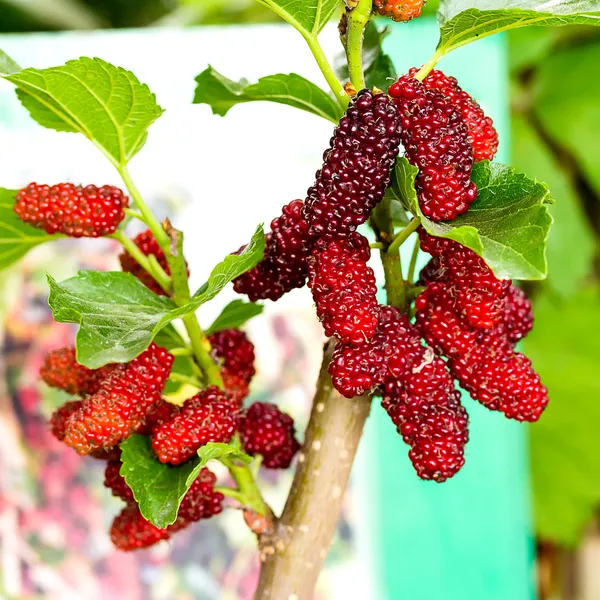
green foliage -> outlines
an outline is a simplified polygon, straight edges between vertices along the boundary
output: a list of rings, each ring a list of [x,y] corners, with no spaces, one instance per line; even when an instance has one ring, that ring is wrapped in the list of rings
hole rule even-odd
[[[160,330],[174,320],[196,311],[203,304],[214,298],[228,283],[257,264],[264,254],[264,233],[259,226],[244,252],[238,255],[229,255],[213,269],[207,281],[187,305],[179,307],[169,298],[156,295],[131,274],[119,272],[80,271],[76,276],[60,283],[48,276],[50,288],[49,303],[56,321],[80,324],[76,341],[78,361],[89,368],[97,368],[109,363],[121,363],[130,361],[146,349]]]
[[[531,459],[535,514],[537,532],[542,538],[570,546],[577,542],[600,502],[600,438],[597,433],[600,417],[598,365],[600,360],[600,337],[596,334],[600,329],[600,290],[596,287],[590,287],[579,292],[567,302],[558,302],[547,295],[537,300],[535,305],[536,325],[525,341],[525,350],[549,391],[550,403],[539,422],[530,428]]]
[[[600,11],[596,0],[570,1],[550,3],[541,0],[528,0],[512,3],[510,8],[506,8],[506,3],[500,0],[487,0],[474,2],[473,0],[446,0],[441,2],[438,17],[441,27],[438,49],[440,53],[444,54],[483,37],[496,33],[526,26],[560,26],[577,24],[599,26],[600,22]]]
[[[261,78],[256,84],[250,84],[245,80],[233,81],[218,73],[213,67],[209,66],[206,70],[199,74],[196,79],[197,85],[194,97],[194,103],[210,105],[214,114],[225,116],[232,107],[238,104],[256,101],[268,101],[292,106],[311,113],[337,123],[342,114],[341,108],[335,99],[313,83],[296,74],[277,74]]]
[[[530,125],[521,117],[514,116],[512,123],[512,138],[514,142],[512,152],[514,166],[519,170],[546,182],[556,199],[556,203],[548,207],[555,221],[549,233],[547,248],[548,262],[548,274],[547,283],[555,293],[565,296],[576,294],[580,286],[593,272],[597,242],[581,208],[580,201],[573,183]]]
[[[82,133],[91,141],[117,166],[124,166],[143,146],[147,137],[147,129],[163,112],[150,90],[129,71],[114,66],[100,59],[82,58],[68,62],[63,66],[39,70],[31,68],[4,77],[18,88],[17,93],[23,105],[40,125],[57,131]]]
[[[190,474],[188,478],[188,485],[191,485],[200,473],[201,469],[205,467],[211,460],[228,461],[236,461],[246,465],[252,463],[252,457],[242,451],[239,442],[234,438],[229,444],[217,442],[210,442],[203,446],[198,451],[199,460]]]
[[[143,516],[157,527],[164,528],[174,523],[182,500],[197,476],[199,469],[195,471],[200,459],[193,459],[180,466],[174,466],[160,463],[152,448],[150,438],[139,435],[133,435],[121,444],[122,454],[121,458],[122,464],[120,472],[133,492],[136,501]]]
[[[4,52],[0,49],[0,76],[14,74],[21,70],[21,67],[10,57]]]
[[[25,223],[18,218],[13,208],[17,191],[0,188],[0,270],[4,269],[21,259],[25,254],[35,247],[46,242],[61,239],[61,235],[51,235],[42,230]]]
[[[498,278],[542,280],[547,274],[545,250],[547,236],[552,222],[547,206],[551,201],[548,187],[531,179],[502,164],[483,161],[474,166],[472,177],[478,188],[478,195],[468,212],[449,222],[436,223],[424,217],[420,210],[414,184],[418,170],[402,157],[397,160],[392,188],[407,210],[420,217],[424,227],[430,234],[455,240],[471,249],[484,258]]]
[[[229,303],[222,311],[209,328],[204,332],[208,335],[224,329],[235,328],[239,328],[252,318],[262,313],[264,306],[259,304],[245,301],[240,299],[236,299]]]
[[[298,31],[304,35],[317,35],[324,27],[339,7],[339,0],[314,0],[310,2],[306,2],[306,0],[257,0],[271,9],[282,18],[295,27]]]

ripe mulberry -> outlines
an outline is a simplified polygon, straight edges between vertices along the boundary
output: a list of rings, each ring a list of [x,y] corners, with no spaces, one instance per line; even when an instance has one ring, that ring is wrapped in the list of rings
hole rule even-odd
[[[241,419],[240,433],[244,450],[251,455],[260,454],[263,458],[263,465],[268,468],[279,469],[288,468],[292,459],[301,446],[295,438],[294,422],[291,416],[280,411],[274,404],[256,402],[250,406]]]
[[[96,370],[91,370],[78,363],[76,359],[76,351],[74,347],[66,347],[49,352],[40,371],[41,378],[49,386],[60,389],[72,395],[86,396],[90,394],[95,394],[99,389],[102,382],[114,369],[116,365],[107,365]]]
[[[255,372],[254,363],[255,357],[254,346],[243,331],[236,329],[226,329],[217,332],[208,337],[214,355],[221,361],[222,368],[241,377],[249,384]]]
[[[100,188],[90,185],[83,187],[67,183],[51,186],[32,183],[17,193],[14,209],[20,219],[51,234],[59,233],[72,237],[100,237],[114,233],[125,216],[124,209],[129,205],[129,200],[120,189],[112,186],[104,186]]]
[[[112,460],[107,463],[105,470],[104,486],[111,490],[113,496],[120,498],[127,503],[134,502],[134,497],[131,489],[120,474],[120,469],[122,464],[120,460]]]
[[[174,358],[164,349],[152,343],[148,349],[129,363],[117,365],[113,371],[102,383],[98,392],[83,400],[80,408],[69,417],[66,424],[65,442],[80,454],[84,455],[99,450],[110,450],[143,425],[148,414],[161,400],[161,394],[169,374]]]
[[[137,429],[136,432],[142,435],[151,436],[154,430],[166,422],[171,420],[176,415],[180,412],[180,407],[164,400],[161,400],[146,416],[143,426]]]
[[[343,343],[357,345],[365,343],[374,335],[379,316],[379,310],[376,295],[377,289],[373,270],[366,264],[370,254],[368,242],[363,236],[355,232],[345,240],[319,241],[309,262],[309,283],[316,306],[318,316],[328,337],[334,336]]]
[[[473,163],[473,148],[468,138],[469,133],[468,128],[457,109],[450,100],[437,91],[427,89],[420,81],[408,76],[403,76],[389,88],[389,93],[395,102],[401,117],[402,139],[408,161],[419,169],[416,184],[420,207],[424,215],[434,221],[451,220],[466,212],[477,195],[476,185],[470,180]]]
[[[533,325],[533,317],[532,304],[523,291],[518,287],[511,285],[508,290],[505,300],[505,306],[502,319],[494,332],[494,335],[502,336],[512,345],[514,345],[528,334]]]
[[[135,503],[129,503],[114,520],[110,532],[112,542],[119,550],[130,551],[148,547],[162,540],[168,539],[172,534],[186,527],[192,523],[219,514],[222,510],[223,495],[213,489],[217,478],[207,468],[203,468],[183,499],[180,506],[177,519],[173,524],[163,529],[159,529],[143,517]]]
[[[123,272],[131,273],[136,277],[147,287],[157,295],[168,295],[163,289],[147,271],[141,267],[137,261],[126,251],[118,255]],[[149,229],[137,235],[133,240],[136,245],[145,256],[153,255],[156,259],[158,263],[167,274],[170,275],[170,268],[166,257],[152,233]]]
[[[406,22],[419,17],[426,0],[373,0],[373,9],[381,15],[392,19],[397,22]]]
[[[491,117],[486,117],[482,108],[472,97],[459,86],[456,78],[449,76],[438,70],[432,70],[423,81],[424,86],[428,89],[437,91],[451,100],[452,104],[458,109],[469,130],[469,140],[473,147],[474,161],[492,160],[498,150],[498,135],[493,125]],[[418,71],[417,67],[409,70],[409,74],[412,78]]]
[[[302,216],[302,208],[304,204],[302,200],[296,200],[283,207],[282,214],[271,222],[271,233],[267,234],[264,259],[255,267],[234,280],[234,290],[238,293],[247,295],[251,301],[268,299],[275,301],[291,290],[302,287],[306,283],[307,271],[306,261],[315,242],[315,236],[310,233],[308,225]]]
[[[170,420],[155,428],[152,434],[152,446],[157,456],[162,463],[169,463],[175,465],[181,464],[194,456],[200,447],[210,442],[218,442],[229,443],[237,429],[238,423],[238,410],[221,389],[212,386],[186,401],[179,412]]]
[[[325,152],[323,166],[317,174],[314,186],[309,189],[302,213],[312,232],[319,237],[328,236],[339,238],[347,236],[368,219],[372,210],[382,199],[390,178],[390,172],[399,150],[400,136],[400,119],[394,103],[383,93],[374,95],[370,90],[363,89],[353,98],[347,111],[340,121],[331,140],[330,148]]]
[[[249,384],[244,378],[234,373],[232,373],[226,370],[222,370],[221,373],[224,389],[228,396],[237,406],[242,406],[244,399],[249,395]]]
[[[79,400],[67,402],[54,411],[51,417],[50,424],[52,434],[60,441],[64,441],[68,419],[72,414],[76,412],[81,408],[83,401]]]

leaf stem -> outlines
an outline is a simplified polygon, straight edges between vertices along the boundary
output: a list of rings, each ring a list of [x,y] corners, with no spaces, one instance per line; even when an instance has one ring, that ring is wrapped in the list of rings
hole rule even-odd
[[[436,50],[432,56],[421,68],[414,76],[417,80],[422,81],[426,78],[429,73],[433,70],[439,61],[445,54],[444,51]]]
[[[192,350],[186,347],[181,347],[179,348],[173,348],[169,350],[169,353],[174,356],[192,356],[193,354]]]
[[[143,215],[139,212],[135,210],[127,208],[126,209],[125,207],[124,212],[129,218],[134,218],[141,221],[145,223],[145,221]]]
[[[417,239],[414,246],[409,265],[408,273],[406,278],[409,283],[413,283],[418,255],[419,254],[420,244],[419,240]]]
[[[171,287],[171,279],[169,276],[156,261],[153,262],[149,256],[144,255],[137,245],[121,230],[117,230],[116,232],[108,236],[118,241],[124,248],[148,274],[150,274],[166,293],[170,293]]]
[[[178,373],[171,373],[169,379],[176,382],[185,383],[193,386],[200,389],[202,388],[202,384],[198,379]]]
[[[222,461],[228,468],[232,477],[236,483],[241,497],[240,501],[243,505],[248,507],[258,514],[265,516],[269,516],[270,512],[267,506],[258,487],[249,465],[240,465],[228,460]]]
[[[405,242],[412,233],[414,233],[419,226],[421,222],[420,218],[416,217],[410,221],[408,225],[399,232],[388,247],[387,252],[391,254],[396,253],[404,242]]]
[[[363,66],[363,52],[364,30],[370,19],[372,10],[372,0],[358,0],[357,5],[348,12],[348,17],[346,51],[350,78],[351,82],[358,92],[366,87]]]
[[[316,35],[300,30],[316,61],[333,94],[343,110],[347,109],[349,102],[349,97],[338,79],[325,54],[320,44]]]
[[[218,492],[224,495],[224,496],[232,498],[237,500],[242,506],[245,502],[244,496],[237,489],[231,488],[224,486],[215,486],[213,489]]]

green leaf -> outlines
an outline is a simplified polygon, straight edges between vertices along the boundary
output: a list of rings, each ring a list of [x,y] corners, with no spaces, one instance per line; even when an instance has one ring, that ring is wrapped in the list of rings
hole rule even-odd
[[[600,195],[600,154],[598,150],[598,137],[600,133],[600,81],[595,77],[590,77],[590,73],[595,73],[600,60],[600,43],[579,45],[550,55],[538,66],[532,87],[534,94],[530,104],[544,130],[561,149],[568,152],[574,157],[586,180],[591,184],[598,195]]]
[[[527,26],[596,25],[600,25],[600,11],[596,0],[565,0],[554,2],[543,0],[518,0],[511,3],[511,7],[507,9],[505,0],[446,0],[441,2],[438,14],[441,30],[438,52],[444,54],[478,39],[500,32]]]
[[[187,484],[190,486],[200,473],[201,469],[205,467],[211,460],[234,460],[239,461],[245,464],[250,464],[252,461],[252,457],[242,451],[238,443],[234,440],[228,444],[224,443],[210,442],[203,446],[198,451],[199,460],[193,470],[189,475]]]
[[[62,235],[51,235],[42,230],[25,223],[19,219],[13,209],[15,201],[16,190],[8,190],[0,187],[0,270],[6,268],[20,259],[33,248],[43,243],[60,239]]]
[[[483,161],[475,164],[472,177],[478,188],[478,196],[468,212],[449,222],[434,222],[423,216],[418,206],[414,183],[418,171],[403,157],[397,160],[395,175],[399,182],[398,186],[406,208],[421,218],[423,226],[430,234],[455,240],[482,256],[498,278],[529,280],[544,279],[547,273],[546,243],[552,219],[547,206],[552,200],[547,186],[518,173],[512,168],[495,162]]]
[[[296,74],[278,74],[260,78],[258,83],[250,84],[244,79],[237,82],[227,79],[210,66],[196,78],[197,85],[194,97],[194,103],[210,105],[214,114],[225,116],[232,107],[238,104],[257,101],[267,101],[292,106],[311,113],[337,123],[342,114],[339,104],[328,94],[310,81]]]
[[[157,527],[165,528],[175,522],[181,501],[196,478],[190,474],[195,470],[199,459],[193,459],[177,467],[160,463],[152,448],[150,438],[139,435],[133,435],[121,444],[122,453],[120,474],[124,477],[127,484],[132,490],[135,499],[143,516]]]
[[[391,183],[386,192],[385,196],[400,203],[404,209],[416,215],[420,215],[417,193],[415,187],[415,181],[419,171],[418,168],[409,163],[407,159],[403,157],[399,157],[396,161],[394,168],[391,175]]]
[[[117,166],[126,164],[145,144],[148,127],[164,112],[146,85],[141,84],[134,74],[124,69],[116,67],[100,59],[80,58],[61,66],[41,70],[30,68],[4,77],[18,87],[17,94],[23,105],[40,125],[57,131],[81,133],[96,145]]]
[[[97,368],[109,363],[121,363],[130,361],[146,349],[157,334],[173,320],[195,311],[203,304],[216,296],[234,278],[256,265],[264,254],[264,234],[260,225],[245,251],[238,255],[229,255],[214,268],[208,280],[187,305],[179,307],[170,299],[153,293],[135,277],[128,273],[112,272],[80,271],[76,276],[59,283],[48,275],[50,290],[49,304],[57,322],[76,323],[80,326],[76,337],[77,357],[79,362],[89,368]]]
[[[240,299],[236,299],[229,303],[209,328],[205,331],[208,336],[220,330],[240,327],[252,318],[262,313],[263,309],[263,305],[244,301]]]
[[[320,32],[331,18],[336,10],[339,6],[339,0],[313,0],[309,2],[305,0],[259,0],[259,2],[270,8],[274,12],[297,29],[302,33],[316,35]]]
[[[0,49],[0,76],[13,74],[19,72],[21,68],[13,59]]]
[[[175,348],[182,348],[186,346],[186,343],[183,338],[171,323],[159,331],[155,337],[154,340],[156,344],[168,350],[171,350]]]
[[[562,296],[573,295],[586,278],[593,273],[597,243],[593,232],[583,212],[577,192],[568,174],[533,129],[522,117],[514,116],[512,120],[512,161],[515,168],[547,183],[557,201],[548,208],[555,221],[549,233],[547,248],[548,264],[548,274],[547,283],[554,292]]]
[[[530,357],[544,384],[548,387],[550,402],[540,421],[530,428],[530,450],[535,520],[538,535],[544,539],[570,546],[577,544],[600,504],[600,438],[597,433],[600,420],[600,380],[597,375],[600,358],[600,337],[594,333],[600,330],[600,289],[590,286],[566,302],[557,302],[547,295],[538,299],[535,304],[536,321],[532,332],[525,340],[525,353]]]

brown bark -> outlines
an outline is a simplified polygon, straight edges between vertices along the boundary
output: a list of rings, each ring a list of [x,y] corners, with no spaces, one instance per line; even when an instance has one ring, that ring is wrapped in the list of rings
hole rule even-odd
[[[274,530],[264,535],[260,540],[262,567],[255,600],[312,600],[319,573],[333,538],[355,455],[370,408],[371,400],[366,396],[349,399],[344,398],[334,389],[327,370],[334,344],[330,342],[326,347],[310,418],[292,487],[283,513]]]

